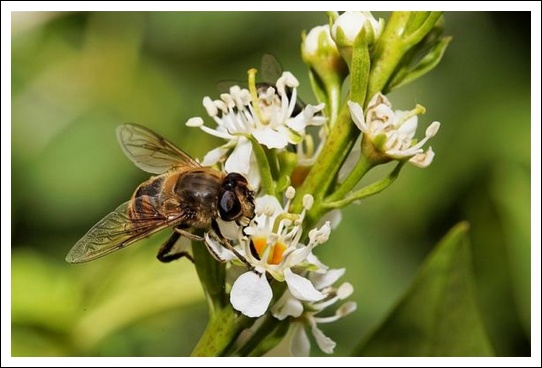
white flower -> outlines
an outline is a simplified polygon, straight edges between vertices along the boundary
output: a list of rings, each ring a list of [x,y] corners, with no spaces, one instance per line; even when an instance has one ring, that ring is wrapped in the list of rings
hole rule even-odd
[[[370,45],[376,42],[380,35],[384,26],[384,22],[382,18],[377,21],[371,13],[367,11],[352,11],[341,14],[334,22],[331,29],[331,35],[338,45],[343,46],[352,46],[356,38],[363,28],[365,30],[367,39],[366,43]]]
[[[290,349],[293,356],[309,356],[310,348],[310,343],[306,331],[310,330],[318,346],[325,354],[332,354],[336,344],[318,328],[318,324],[333,322],[353,312],[356,308],[356,302],[346,302],[336,310],[334,315],[327,317],[319,317],[318,314],[339,301],[345,299],[351,295],[353,291],[353,287],[348,283],[343,283],[340,287],[336,288],[332,286],[344,273],[344,269],[331,269],[329,270],[311,273],[310,279],[315,287],[322,292],[325,296],[321,301],[313,302],[301,301],[295,297],[287,290],[272,308],[272,313],[277,319],[282,320],[288,317],[293,317],[293,335],[291,339],[291,345]]]
[[[255,158],[249,138],[252,137],[261,144],[271,149],[283,149],[289,144],[300,144],[305,136],[305,127],[313,125],[318,126],[324,123],[325,119],[318,114],[324,107],[323,103],[317,106],[307,105],[297,116],[292,116],[297,103],[297,89],[299,82],[290,72],[284,72],[276,83],[276,87],[271,87],[257,92],[256,101],[249,90],[235,86],[230,87],[229,93],[222,94],[219,100],[213,100],[209,97],[203,98],[203,104],[209,116],[213,118],[216,124],[216,128],[211,128],[205,125],[203,119],[197,117],[189,119],[186,124],[191,127],[198,127],[209,134],[228,140],[226,144],[211,151],[206,155],[202,163],[205,166],[213,165],[225,159],[225,170],[229,172],[238,172],[244,174],[254,187],[259,187],[259,176],[255,162]]]
[[[321,26],[317,26],[311,29],[304,39],[302,43],[302,51],[304,58],[311,58],[317,56],[321,53],[328,55],[335,55],[338,59],[340,56],[339,51],[335,43],[335,42],[331,36],[330,27],[329,25],[325,25]]]
[[[424,112],[423,107],[418,105],[414,110],[410,111],[392,110],[390,101],[381,93],[377,93],[371,100],[368,105],[367,110],[364,115],[363,110],[359,104],[351,101],[348,102],[352,118],[357,127],[363,132],[363,139],[369,139],[377,151],[392,159],[401,160],[409,158],[409,162],[419,167],[427,167],[432,161],[434,154],[430,146],[426,152],[421,147],[431,138],[435,136],[439,129],[440,123],[435,121],[426,129],[424,138],[418,142],[414,137],[418,123],[417,115]]]
[[[300,238],[303,232],[302,223],[305,212],[312,206],[312,197],[307,195],[304,199],[304,209],[301,214],[294,214],[287,212],[290,200],[294,197],[295,190],[290,187],[287,191],[288,202],[283,208],[275,197],[267,195],[256,199],[256,216],[250,225],[244,229],[244,233],[250,237],[240,239],[246,259],[253,266],[255,270],[247,271],[234,281],[230,295],[230,301],[235,309],[250,317],[258,317],[264,314],[267,310],[271,301],[270,288],[266,275],[268,274],[279,282],[286,282],[289,291],[293,297],[299,300],[314,302],[322,299],[326,296],[321,293],[305,275],[308,269],[317,270],[323,268],[312,253],[314,247],[327,241],[330,231],[329,221],[317,229],[312,229],[309,233],[309,239],[307,245],[300,243]]]

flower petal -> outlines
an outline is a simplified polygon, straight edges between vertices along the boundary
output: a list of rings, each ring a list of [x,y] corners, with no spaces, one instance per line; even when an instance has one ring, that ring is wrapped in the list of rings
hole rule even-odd
[[[256,129],[252,131],[252,135],[255,137],[258,142],[264,145],[269,148],[276,148],[281,149],[285,147],[288,143],[288,137],[272,129],[268,128],[264,128],[262,129]]]
[[[288,317],[291,316],[295,318],[299,317],[303,312],[304,308],[302,303],[298,299],[294,298],[290,292],[286,291],[282,296],[273,306],[271,310],[274,317],[280,320],[283,320]]]
[[[294,273],[288,268],[284,270],[285,280],[288,286],[289,290],[293,296],[300,300],[309,301],[317,301],[322,299],[326,296],[316,289],[309,280],[301,276]]]
[[[318,328],[316,323],[313,323],[311,327],[311,332],[314,337],[317,344],[322,351],[327,354],[332,354],[336,345],[336,343],[328,337]]]
[[[358,129],[364,133],[368,133],[368,127],[365,121],[365,119],[362,107],[357,103],[348,100],[348,104],[350,111],[352,119],[358,128]]]
[[[306,333],[303,325],[299,323],[294,323],[294,332],[292,338],[291,352],[292,356],[301,357],[308,357],[310,353],[310,342]]]
[[[264,274],[257,273],[253,271],[248,271],[238,278],[233,285],[230,295],[230,300],[233,307],[243,314],[249,317],[260,317],[266,312],[272,297],[272,290]]]
[[[228,152],[228,148],[223,147],[225,146],[220,146],[208,152],[204,157],[202,162],[201,163],[202,166],[211,166],[215,164],[221,160],[226,154]]]
[[[330,269],[326,271],[328,272],[322,273],[312,273],[310,279],[314,285],[319,291],[334,284],[338,279],[344,275],[346,269],[342,268],[340,269]]]
[[[228,158],[225,163],[225,169],[227,173],[235,172],[247,175],[250,169],[250,160],[252,152],[252,146],[248,140],[244,140],[239,142],[232,152]]]
[[[205,243],[209,251],[214,258],[221,262],[231,261],[237,259],[237,256],[232,252],[215,239],[210,236],[208,231],[204,235]]]
[[[412,164],[418,167],[423,168],[424,168],[430,165],[435,155],[435,154],[431,147],[430,146],[426,152],[419,153],[412,157],[409,161]]]

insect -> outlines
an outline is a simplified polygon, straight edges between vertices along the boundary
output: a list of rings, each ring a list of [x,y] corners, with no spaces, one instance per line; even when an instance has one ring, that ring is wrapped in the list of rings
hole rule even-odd
[[[189,231],[198,229],[210,232],[242,261],[248,265],[244,257],[238,253],[222,235],[218,223],[218,219],[228,222],[234,221],[241,227],[247,226],[255,214],[254,193],[245,177],[238,173],[225,173],[209,167],[203,167],[186,153],[161,136],[142,126],[134,124],[125,124],[117,127],[117,137],[124,153],[136,166],[145,171],[156,175],[139,185],[129,201],[122,204],[98,222],[75,244],[66,256],[66,261],[70,263],[82,263],[96,259],[121,249],[165,228],[173,228],[174,232],[159,250],[157,257],[161,262],[169,262],[187,255],[187,252],[170,253],[181,235],[193,240],[203,241],[202,237]]]

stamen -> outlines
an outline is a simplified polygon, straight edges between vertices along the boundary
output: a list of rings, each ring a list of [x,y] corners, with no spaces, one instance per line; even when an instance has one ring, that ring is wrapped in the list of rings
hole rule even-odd
[[[434,137],[437,133],[440,127],[440,123],[436,121],[435,121],[427,128],[425,133],[426,137],[430,138]]]
[[[203,105],[207,112],[209,116],[213,117],[217,115],[219,113],[218,112],[217,108],[213,102],[210,97],[206,96],[203,100]]]
[[[186,122],[186,126],[191,127],[199,127],[203,126],[204,122],[202,118],[198,117],[194,117],[187,120],[189,121]]]
[[[251,68],[248,72],[248,77],[249,89],[251,96],[252,100],[252,104],[251,104],[254,109],[255,114],[259,121],[263,124],[265,124],[258,100],[258,95],[256,85],[256,75],[257,71],[255,68]]]
[[[294,187],[290,186],[286,189],[285,195],[288,200],[290,200],[294,198],[296,192]]]
[[[314,198],[313,196],[309,194],[305,194],[303,198],[303,206],[306,210],[310,210],[312,207],[314,202]]]
[[[229,109],[233,108],[235,106],[235,102],[233,97],[229,94],[224,93],[219,96]]]

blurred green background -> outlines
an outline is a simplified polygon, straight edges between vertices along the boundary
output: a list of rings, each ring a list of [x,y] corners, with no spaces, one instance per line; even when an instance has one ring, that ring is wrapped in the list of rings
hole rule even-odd
[[[169,234],[161,233],[127,249],[91,263],[73,266],[64,262],[66,252],[95,222],[128,198],[139,183],[149,177],[123,156],[115,137],[115,127],[124,122],[139,122],[164,135],[197,158],[222,142],[184,124],[189,117],[206,115],[201,98],[218,95],[217,84],[225,80],[245,80],[248,67],[259,67],[262,53],[272,52],[301,82],[299,95],[307,102],[313,102],[306,71],[299,54],[301,32],[327,22],[324,12],[202,12],[107,12],[61,13],[12,13],[12,137],[12,214],[11,306],[12,356],[188,356],[206,324],[207,308],[194,268],[187,260],[163,265],[154,258],[159,245]],[[328,266],[348,268],[343,280],[354,284],[358,311],[336,323],[323,326],[324,332],[338,343],[335,356],[344,356],[387,314],[408,287],[425,256],[450,227],[462,220],[470,222],[478,305],[497,356],[530,356],[530,108],[530,13],[451,12],[446,14],[445,34],[454,38],[439,67],[421,79],[391,94],[395,108],[409,109],[419,102],[428,109],[420,124],[424,128],[435,119],[442,123],[441,130],[431,143],[437,155],[429,169],[405,168],[397,181],[386,191],[344,211],[343,220],[326,245],[317,248],[317,254]],[[388,13],[374,13],[387,19]],[[322,354],[313,346],[314,355]]]

